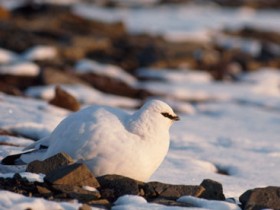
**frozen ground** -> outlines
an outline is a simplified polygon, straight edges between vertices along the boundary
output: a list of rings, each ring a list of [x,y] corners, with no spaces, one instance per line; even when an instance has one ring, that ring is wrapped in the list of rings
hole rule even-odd
[[[261,187],[272,185],[280,186],[280,170],[278,166],[280,159],[279,129],[280,121],[280,93],[279,88],[280,80],[279,71],[271,69],[263,69],[255,73],[244,75],[239,83],[221,83],[213,82],[207,75],[187,71],[171,73],[167,71],[157,76],[165,79],[161,82],[148,82],[137,84],[153,91],[157,85],[164,92],[168,92],[167,97],[172,98],[173,105],[184,104],[192,105],[184,101],[189,99],[185,92],[201,91],[205,97],[204,101],[192,106],[193,112],[189,114],[181,112],[180,116],[182,120],[175,124],[171,129],[171,144],[169,152],[163,163],[150,180],[179,184],[199,184],[205,178],[213,179],[222,183],[226,197],[237,197],[249,188]],[[63,110],[49,105],[43,101],[30,99],[16,98],[1,94],[0,111],[1,115],[0,124],[2,128],[10,129],[26,137],[1,137],[1,141],[18,144],[24,147],[32,141],[28,138],[36,139],[48,135],[59,121],[69,113]],[[7,197],[0,197],[0,203],[6,202],[7,198],[28,202],[32,200],[31,206],[38,202],[45,204],[44,200],[27,198],[24,200],[22,196],[12,194],[7,192]],[[22,147],[0,146],[0,158],[19,151]],[[132,209],[139,205],[139,208],[148,208],[149,204],[134,202],[128,199],[126,208]],[[22,168],[0,167],[1,176],[11,172],[24,170]],[[271,86],[263,91],[257,91],[266,84]],[[220,170],[226,172],[230,175],[223,175],[216,172]],[[205,204],[200,204],[207,209],[214,209]],[[157,209],[171,208],[155,205]],[[173,97],[179,92],[181,97]],[[156,75],[146,71],[147,75]],[[202,98],[197,93],[198,101]],[[186,76],[177,77],[180,73]],[[64,209],[66,204],[60,204]],[[232,210],[237,207],[227,207]],[[102,102],[102,94],[99,98]],[[196,94],[192,94],[194,99]],[[106,94],[103,99],[106,100]]]
[[[163,71],[155,71],[151,69],[140,69],[138,74],[147,78],[158,79],[144,82],[139,82],[127,75],[123,76],[119,79],[127,78],[126,82],[131,85],[164,95],[162,99],[166,101],[179,112],[181,120],[171,128],[171,143],[169,152],[162,165],[151,178],[152,180],[176,184],[187,184],[196,185],[201,183],[203,179],[210,178],[222,183],[226,197],[238,197],[245,191],[252,188],[270,185],[280,186],[280,145],[279,141],[280,131],[280,71],[273,69],[261,69],[254,73],[243,75],[238,83],[222,82],[214,82],[208,74],[189,70],[178,71],[167,69]],[[105,10],[101,8],[81,5],[74,8],[74,12],[108,21],[124,20],[130,32],[141,32],[160,33],[173,40],[184,39],[195,39],[201,41],[208,41],[215,30],[225,26],[238,27],[244,25],[251,25],[269,30],[279,30],[280,16],[279,11],[258,11],[246,9],[232,9],[226,10],[211,6],[207,7],[170,7]],[[29,96],[43,98],[39,100],[15,97],[0,94],[0,128],[8,129],[22,136],[18,137],[0,136],[0,142],[15,144],[19,146],[0,145],[0,159],[9,154],[16,153],[32,142],[49,134],[55,127],[69,112],[47,104],[44,100],[49,99],[53,96],[53,86],[46,87],[32,87],[25,92]],[[31,60],[41,58],[52,58],[56,53],[55,49],[41,46],[19,55],[0,48],[1,73],[27,74],[36,75],[38,71],[37,67]],[[35,209],[77,209],[80,204],[76,203],[56,203],[37,198],[31,198],[5,191],[0,191],[0,207],[4,209],[24,209],[28,207]],[[77,97],[83,105],[87,106],[97,101],[102,104],[131,108],[138,106],[140,102],[136,100],[106,94],[88,87],[68,85],[62,87]],[[170,207],[154,204],[148,204],[143,198],[135,196],[126,196],[119,199],[116,203],[115,209],[182,209],[178,207]],[[101,72],[107,76],[121,75],[121,69],[110,65],[106,66],[86,60],[82,60],[75,67],[78,72],[92,71],[91,67],[98,66],[96,73]],[[194,200],[203,209],[239,209],[236,205],[221,202],[217,203],[203,200]],[[24,171],[24,167],[14,167],[0,166],[0,176],[11,176],[15,172]],[[254,54],[258,51],[258,43],[251,40],[249,45],[244,44],[243,40],[234,40],[234,44],[238,43]],[[23,175],[33,180],[39,180],[43,177],[24,173]],[[229,44],[228,39],[223,36],[218,42],[222,45]],[[11,7],[19,2],[0,0]],[[187,201],[194,198],[184,197],[180,201]],[[218,174],[219,170],[229,175]],[[14,63],[15,59],[22,62]],[[63,2],[76,2],[67,0]]]

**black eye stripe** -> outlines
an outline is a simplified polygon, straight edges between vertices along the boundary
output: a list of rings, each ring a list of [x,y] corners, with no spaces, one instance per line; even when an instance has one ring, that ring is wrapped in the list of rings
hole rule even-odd
[[[162,112],[161,114],[165,117],[166,117],[172,120],[177,120],[175,121],[179,120],[179,117],[175,115],[175,116],[172,115],[166,112]]]

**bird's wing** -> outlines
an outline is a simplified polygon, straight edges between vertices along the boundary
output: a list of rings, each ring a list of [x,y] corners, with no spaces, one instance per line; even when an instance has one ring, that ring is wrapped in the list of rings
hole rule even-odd
[[[23,149],[23,151],[19,153],[11,155],[8,156],[3,159],[2,158],[1,164],[6,165],[23,165],[37,159],[41,159],[40,158],[44,152],[45,152],[49,145],[49,139],[50,138],[46,137],[35,142]],[[39,158],[38,156],[39,154]]]

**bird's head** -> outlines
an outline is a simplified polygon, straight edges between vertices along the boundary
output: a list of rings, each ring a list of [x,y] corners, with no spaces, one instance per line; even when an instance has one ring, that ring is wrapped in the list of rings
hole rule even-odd
[[[133,114],[132,119],[130,123],[131,127],[135,133],[142,133],[142,135],[146,135],[150,133],[152,134],[153,133],[168,132],[170,127],[174,121],[178,121],[180,119],[179,118],[174,112],[170,106],[162,101],[158,100],[149,100],[136,112]]]

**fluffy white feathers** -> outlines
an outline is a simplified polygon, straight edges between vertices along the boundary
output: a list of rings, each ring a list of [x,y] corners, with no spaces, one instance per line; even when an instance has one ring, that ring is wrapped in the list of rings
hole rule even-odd
[[[140,109],[133,114],[129,114],[119,109],[103,106],[93,106],[72,114],[61,122],[56,128],[50,136],[32,145],[38,147],[42,144],[49,147],[41,159],[47,158],[60,152],[66,152],[75,160],[79,160],[85,163],[93,173],[97,176],[108,174],[117,174],[133,178],[138,180],[145,181],[149,178],[162,162],[169,148],[169,129],[173,121],[179,119],[170,107],[164,102],[157,100],[150,100],[143,105]],[[32,159],[32,153],[21,156],[22,161],[30,162]]]

